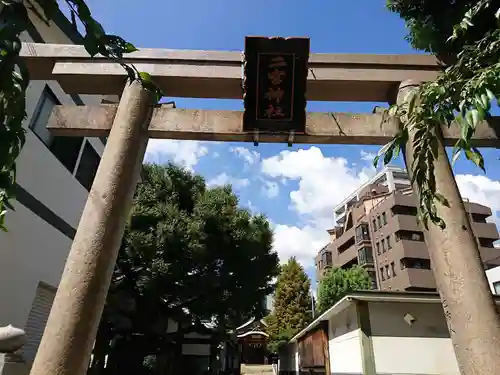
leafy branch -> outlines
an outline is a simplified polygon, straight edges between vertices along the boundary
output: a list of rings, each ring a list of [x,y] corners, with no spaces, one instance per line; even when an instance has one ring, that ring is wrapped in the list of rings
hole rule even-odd
[[[27,118],[26,109],[26,93],[30,80],[28,69],[20,54],[22,44],[20,35],[27,30],[30,23],[27,7],[36,10],[35,5],[25,3],[21,0],[0,0],[0,8],[3,7],[2,14],[3,23],[0,23],[0,230],[7,231],[5,222],[7,211],[14,208],[10,202],[14,197],[14,193],[16,181],[16,161],[25,142],[26,132],[22,122]],[[94,19],[84,0],[64,0],[69,8],[73,25],[76,29],[78,20],[85,30],[84,43],[85,48],[91,57],[99,54],[119,64],[125,69],[129,79],[141,81],[144,87],[154,92],[159,100],[162,95],[161,91],[153,82],[149,74],[144,72],[139,72],[133,65],[124,63],[123,58],[125,54],[137,51],[136,47],[119,36],[107,34],[101,24]],[[57,0],[37,0],[46,22],[50,21],[56,12],[60,9]]]
[[[412,177],[412,184],[417,187],[420,199],[418,207],[418,220],[428,229],[428,220],[444,229],[446,224],[437,214],[436,203],[448,206],[448,200],[437,192],[434,174],[434,162],[437,157],[437,139],[442,136],[441,126],[457,126],[460,131],[460,138],[454,146],[452,164],[463,154],[466,158],[485,171],[484,159],[481,153],[473,144],[472,139],[479,123],[491,117],[491,103],[500,97],[500,29],[497,28],[488,32],[474,45],[464,45],[454,64],[449,66],[435,81],[425,83],[408,95],[403,104],[391,106],[388,114],[403,119],[402,129],[389,144],[383,147],[374,161],[376,167],[382,154],[384,163],[387,164],[397,156],[408,140],[409,131],[415,134],[413,142],[414,159],[411,165]],[[466,13],[462,21],[454,27],[453,35],[448,40],[452,42],[463,36],[474,25],[472,21],[479,12],[489,8],[493,0],[481,0]],[[496,10],[495,16],[499,25],[500,11]]]

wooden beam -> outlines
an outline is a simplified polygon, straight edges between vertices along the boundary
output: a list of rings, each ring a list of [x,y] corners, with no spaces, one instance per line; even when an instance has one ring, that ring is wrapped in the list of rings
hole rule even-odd
[[[243,142],[252,142],[254,134],[242,132],[242,111],[227,111],[174,109],[164,104],[154,110],[149,129],[150,138],[166,139]],[[308,113],[306,131],[304,135],[295,135],[293,143],[320,144],[350,144],[379,145],[386,144],[398,132],[398,123],[394,118],[386,119],[383,114],[317,113]],[[74,106],[60,105],[56,106],[50,118],[48,127],[54,135],[69,136],[103,137],[108,135],[117,109],[117,105],[108,104],[97,106]],[[498,117],[478,126],[475,137],[475,145],[479,147],[500,147],[500,121]],[[443,129],[447,145],[453,145],[460,135],[456,126]],[[288,142],[288,135],[259,134],[259,142]]]
[[[433,80],[439,75],[441,68],[434,56],[417,54],[403,55],[334,54],[312,54],[309,63],[310,70],[307,89],[307,99],[314,101],[358,101],[387,102],[397,88],[400,82],[410,78],[425,81]],[[242,52],[208,51],[191,51],[156,49],[142,49],[128,55],[125,61],[134,64],[139,70],[151,73],[157,83],[168,97],[218,98],[242,99]],[[91,59],[82,46],[71,45],[23,43],[21,54],[27,64],[33,79],[43,80],[56,79],[67,93],[112,95],[120,93],[123,88],[125,77],[123,67],[109,62],[101,56]]]

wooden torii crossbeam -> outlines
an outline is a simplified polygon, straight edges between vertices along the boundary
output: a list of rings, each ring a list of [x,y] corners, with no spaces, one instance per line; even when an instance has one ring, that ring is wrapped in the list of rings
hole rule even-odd
[[[306,96],[308,101],[354,101],[387,102],[393,99],[400,82],[409,79],[415,79],[423,82],[435,79],[442,69],[433,56],[423,55],[311,54],[309,64],[309,73]],[[142,49],[127,55],[125,62],[134,64],[138,70],[150,73],[167,97],[242,99],[243,59],[241,52],[172,50],[165,49]],[[125,77],[124,69],[118,64],[110,62],[98,56],[92,60],[82,46],[70,45],[25,43],[22,48],[21,55],[28,65],[32,78],[42,80],[55,79],[67,93],[110,95],[122,93]]]
[[[81,46],[25,43],[20,54],[27,63],[33,80],[56,80],[67,93],[108,95],[121,94],[119,105],[82,106],[56,106],[49,124],[53,134],[72,136],[109,136],[72,245],[41,343],[31,370],[31,375],[83,375],[87,369],[110,282],[149,137],[177,139],[239,141],[253,141],[255,136],[242,131],[242,111],[206,111],[175,109],[165,105],[157,105],[153,94],[144,89],[138,81],[127,82],[123,67],[98,56],[92,60]],[[452,144],[459,136],[455,128],[443,128],[445,140],[437,139],[434,172],[437,192],[448,198],[449,206],[438,206],[436,212],[448,225],[445,231],[435,226],[423,230],[432,259],[437,285],[440,290],[446,315],[457,320],[468,315],[468,330],[451,330],[457,356],[463,358],[478,353],[472,363],[483,363],[489,366],[485,374],[493,374],[500,366],[497,345],[500,340],[500,322],[493,305],[477,247],[445,149],[445,144]],[[433,57],[424,55],[384,55],[314,54],[310,56],[307,83],[307,99],[311,101],[341,101],[402,102],[404,96],[423,82],[435,79],[442,69]],[[149,73],[167,96],[178,97],[242,99],[243,62],[240,52],[186,51],[143,49],[127,56],[126,61]],[[399,119],[385,118],[382,114],[308,113],[305,135],[295,135],[294,143],[384,144],[398,131]],[[478,125],[475,141],[477,146],[499,147],[499,126],[496,118]],[[406,165],[412,164],[414,134],[411,130],[405,150]],[[286,135],[261,134],[259,142],[288,142]],[[474,341],[475,351],[468,351],[468,345]],[[366,373],[375,373],[375,367],[366,369]],[[473,271],[474,277],[462,282]],[[480,343],[475,332],[482,332]],[[418,186],[413,186],[415,194],[419,193]]]
[[[154,109],[149,125],[148,134],[150,138],[165,139],[242,142],[254,142],[254,134],[242,131],[243,111],[196,110],[172,108],[171,105],[162,105]],[[317,144],[341,144],[382,145],[387,143],[398,133],[399,121],[395,118],[390,118],[382,114],[319,112],[308,113],[305,134],[296,134],[292,143]],[[109,134],[119,105],[107,104],[98,106],[80,106],[58,105],[51,116],[48,127],[54,135],[69,136],[103,137]],[[500,147],[500,119],[496,117],[488,122],[484,122],[477,126],[473,144],[478,147]],[[446,146],[452,146],[461,137],[458,126],[443,127]],[[289,141],[289,135],[262,133],[259,137],[259,142],[267,143],[278,142],[285,143]]]
[[[399,83],[410,78],[422,81],[434,80],[442,69],[433,56],[418,55],[311,54],[309,66],[310,71],[307,90],[308,101],[359,101],[388,102],[393,100]],[[238,52],[173,50],[163,49],[142,49],[127,56],[126,62],[134,64],[139,70],[149,72],[167,96],[176,97],[242,99],[242,54]],[[25,59],[33,79],[42,80],[55,79],[67,93],[110,95],[122,93],[125,77],[124,69],[120,65],[108,61],[102,57],[90,58],[82,46],[71,45],[24,43],[20,55]],[[242,131],[242,111],[226,111],[174,109],[169,106],[161,106],[154,110],[149,128],[150,138],[249,142],[253,140],[252,135]],[[306,134],[294,136],[294,143],[323,144],[354,144],[381,145],[387,143],[398,131],[398,121],[378,113],[308,113]],[[110,105],[77,107],[65,105],[58,106],[48,126],[55,135],[78,136],[108,136],[118,105]],[[479,147],[500,147],[500,122],[497,117],[478,126],[475,136],[475,145]],[[447,146],[453,145],[460,136],[457,126],[443,129]],[[288,142],[287,135],[263,134],[259,136],[259,142]]]

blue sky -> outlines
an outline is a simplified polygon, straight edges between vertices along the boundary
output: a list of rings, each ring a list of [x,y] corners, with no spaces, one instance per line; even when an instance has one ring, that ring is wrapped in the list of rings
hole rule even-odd
[[[225,0],[141,1],[133,0],[87,0],[95,17],[103,24],[107,32],[117,34],[134,43],[137,47],[242,51],[244,44],[244,37],[248,35],[273,36],[310,36],[312,52],[349,53],[415,53],[404,39],[406,33],[403,21],[385,9],[385,0],[338,1],[256,0],[251,1]],[[302,262],[310,276],[314,278],[313,256],[326,242],[328,238],[325,230],[333,225],[332,208],[361,183],[375,173],[370,160],[379,147],[330,145],[326,146],[295,146],[291,148],[281,144],[262,144],[255,148],[252,144],[164,141],[152,140],[149,145],[146,160],[158,162],[171,160],[204,176],[209,184],[232,183],[242,205],[267,215],[275,227],[275,247],[283,260],[294,254]],[[463,195],[478,202],[492,206],[498,219],[500,207],[500,170],[497,166],[500,155],[499,150],[484,150],[487,169],[486,175],[465,161],[459,161],[455,167],[458,183]],[[179,107],[213,109],[242,109],[242,102],[229,100],[175,99]],[[375,103],[327,103],[309,102],[308,111],[323,111],[371,112]]]

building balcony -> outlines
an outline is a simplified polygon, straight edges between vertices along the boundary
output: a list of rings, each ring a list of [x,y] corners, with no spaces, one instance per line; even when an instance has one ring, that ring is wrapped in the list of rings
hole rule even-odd
[[[357,263],[357,251],[356,246],[352,246],[346,250],[338,255],[333,261],[334,266],[338,267],[342,267],[347,264],[350,264],[354,262],[355,259]]]
[[[428,249],[425,242],[406,240],[401,240],[392,244],[392,249],[385,253],[384,253],[379,257],[383,257],[387,255],[394,259],[411,258],[429,259]]]
[[[466,200],[464,200],[464,205],[467,212],[486,216],[487,217],[491,216],[492,212],[490,208],[477,203],[469,202]]]
[[[471,223],[473,232],[476,237],[480,237],[483,238],[496,240],[499,238],[499,234],[496,225],[493,223],[481,223],[473,222],[475,223]]]
[[[396,268],[396,275],[381,281],[381,290],[404,291],[410,288],[434,289],[436,288],[435,279],[431,269],[422,269],[406,268],[401,270],[398,264]]]
[[[419,288],[436,288],[436,284],[434,276],[432,270],[426,269],[412,269],[408,268],[400,271],[405,277],[405,273],[408,281],[408,287]]]
[[[416,231],[423,231],[417,222],[416,216],[410,215],[397,215],[395,218],[395,225],[396,229],[395,231],[399,230]]]
[[[500,265],[500,248],[491,247],[479,247],[480,255],[483,262],[483,263],[487,263],[493,265]]]

